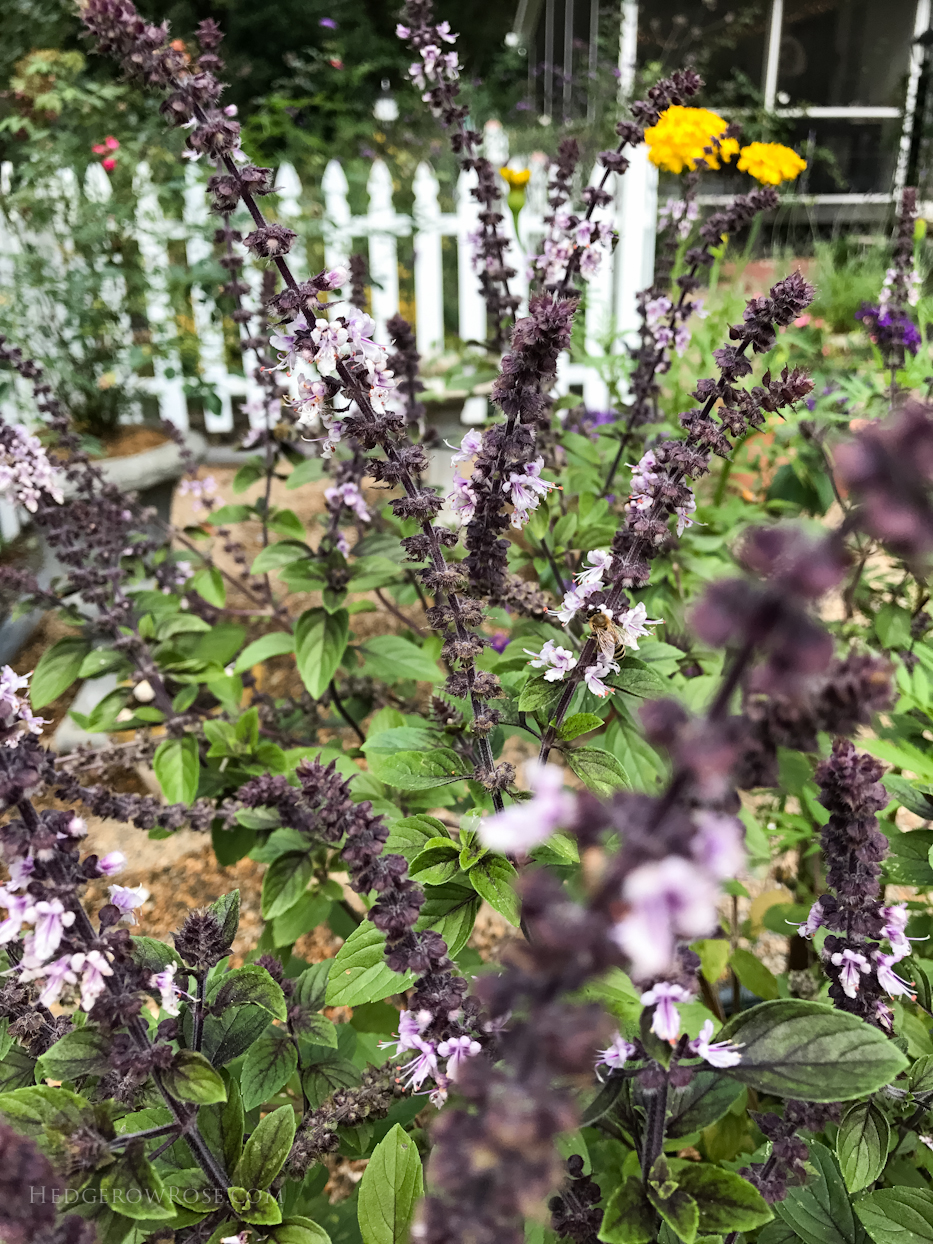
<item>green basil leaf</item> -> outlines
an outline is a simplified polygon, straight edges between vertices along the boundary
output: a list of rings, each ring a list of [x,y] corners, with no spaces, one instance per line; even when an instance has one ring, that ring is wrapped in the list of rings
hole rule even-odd
[[[393,972],[384,962],[385,935],[369,921],[364,921],[346,940],[334,959],[327,987],[326,1002],[329,1006],[345,1005],[350,1006],[382,1000],[391,995],[404,991],[414,978],[412,973],[400,974]]]
[[[785,1199],[775,1204],[774,1209],[781,1219],[791,1227],[806,1244],[860,1244],[858,1226],[837,1165],[830,1151],[823,1144],[811,1143],[809,1161],[818,1176],[804,1186],[789,1188]],[[904,1244],[904,1236],[898,1238]],[[898,1189],[898,1194],[907,1189]]]
[[[366,661],[363,672],[392,684],[405,679],[435,683],[442,682],[444,678],[435,658],[422,648],[398,635],[378,635],[366,640],[361,649]],[[354,590],[359,590],[356,585],[352,584]],[[395,575],[399,574],[396,566]]]
[[[222,975],[212,986],[208,1000],[209,1010],[216,1015],[221,1015],[231,1008],[253,1005],[263,1008],[270,1016],[283,1022],[287,1019],[287,1009],[282,989],[265,968],[255,964],[249,964]]]
[[[466,943],[472,931],[480,905],[480,901],[475,891],[467,886],[451,883],[439,885],[425,885],[425,900],[415,926],[418,931],[429,928],[439,933],[447,945],[449,955],[456,955]]]
[[[261,1038],[248,1050],[241,1074],[241,1086],[244,1110],[250,1110],[271,1099],[288,1081],[297,1070],[298,1056],[294,1043],[286,1037],[269,1035]]]
[[[675,1164],[674,1177],[680,1190],[687,1193],[696,1202],[699,1212],[698,1231],[716,1235],[724,1235],[731,1232],[748,1232],[762,1226],[773,1218],[772,1211],[756,1188],[738,1175],[709,1163],[684,1162]]]
[[[514,866],[501,856],[488,855],[470,869],[467,875],[470,882],[479,895],[483,898],[515,927],[520,925],[520,905],[514,884],[518,874]]]
[[[349,633],[349,614],[342,609],[332,613],[322,608],[306,610],[298,619],[295,629],[296,658],[299,672],[307,690],[313,699],[319,699],[330,684],[346,649]]]
[[[862,1224],[875,1244],[933,1244],[933,1192],[924,1188],[900,1186],[873,1192],[856,1202],[854,1208]]]
[[[277,534],[303,541],[306,534],[304,525],[293,509],[282,509],[273,512],[268,524],[269,528]]]
[[[562,741],[570,741],[584,734],[602,727],[604,723],[602,718],[593,713],[576,713],[566,718],[558,732],[558,738]]]
[[[263,1117],[251,1134],[231,1178],[234,1183],[252,1189],[265,1188],[269,1186],[282,1167],[291,1148],[295,1132],[295,1114],[292,1106],[286,1105]]]
[[[330,1236],[321,1226],[306,1217],[292,1215],[281,1224],[271,1230],[270,1235],[275,1244],[331,1244]]]
[[[655,1214],[639,1178],[629,1177],[617,1186],[609,1198],[597,1238],[607,1244],[649,1244],[656,1239]]]
[[[86,1025],[65,1034],[49,1048],[40,1060],[43,1076],[62,1081],[75,1081],[83,1076],[99,1074],[107,1068],[110,1043],[101,1031],[94,1025]]]
[[[719,1036],[743,1044],[741,1062],[728,1070],[728,1074],[762,1092],[814,1102],[849,1100],[880,1090],[908,1066],[906,1057],[878,1030],[856,1017],[816,1002],[797,1000],[769,1001],[731,1017]]]
[[[90,642],[79,636],[65,636],[42,654],[32,675],[29,692],[32,709],[38,710],[46,706],[56,699],[77,679],[83,663],[90,652]]]
[[[266,660],[271,657],[294,652],[294,638],[290,633],[278,631],[266,635],[250,643],[238,657],[234,667],[234,673],[239,674]]]
[[[328,980],[333,960],[325,960],[308,968],[298,976],[294,983],[293,997],[295,1002],[305,1010],[312,1013],[319,1011],[325,1006]]]
[[[415,791],[432,789],[470,775],[472,771],[468,769],[462,757],[450,749],[439,749],[428,751],[401,751],[388,754],[371,753],[369,759],[371,772],[383,782],[398,789]]]
[[[423,1179],[421,1158],[413,1139],[397,1124],[376,1147],[361,1179],[358,1206],[358,1220],[364,1244],[406,1244],[417,1200],[423,1193]]]
[[[192,804],[197,793],[200,771],[200,765],[197,741],[193,735],[185,735],[180,738],[167,739],[158,746],[153,757],[153,768],[167,803]]]
[[[219,569],[212,566],[197,571],[191,578],[186,586],[186,590],[199,594],[207,603],[222,609],[226,602],[226,590],[223,577]]]
[[[615,756],[601,748],[586,746],[580,748],[568,749],[563,753],[570,768],[584,783],[588,789],[601,796],[608,796],[618,790],[631,786],[628,776],[620,763]]]
[[[311,552],[307,545],[290,540],[285,540],[268,545],[257,554],[251,566],[250,573],[255,574],[265,573],[296,561],[311,557]]]
[[[224,944],[231,945],[238,931],[241,900],[239,889],[227,893],[216,900],[211,904],[210,911],[221,921],[222,935]]]
[[[302,1072],[302,1087],[313,1108],[317,1108],[330,1096],[339,1089],[353,1086],[359,1082],[360,1073],[355,1065],[335,1052],[326,1057],[319,1058]]]
[[[261,904],[262,916],[268,920],[281,916],[296,904],[305,892],[313,874],[313,867],[307,851],[289,852],[280,856],[270,864],[263,878]]]
[[[311,482],[316,482],[322,478],[324,466],[323,460],[319,458],[307,458],[296,466],[287,479],[286,488],[292,490]]]
[[[767,967],[751,952],[742,948],[737,948],[730,957],[730,964],[741,984],[757,997],[767,1001],[777,999],[780,993],[777,980]]]
[[[161,1073],[170,1092],[180,1099],[204,1105],[226,1101],[226,1087],[220,1075],[202,1054],[192,1050],[179,1050],[173,1057],[170,1067]]]
[[[660,677],[656,671],[639,659],[631,656],[627,656],[622,659],[619,672],[612,675],[610,680],[613,688],[641,698],[662,698],[670,695],[672,686],[669,680]]]
[[[264,1226],[272,1226],[281,1223],[281,1210],[276,1200],[267,1190],[256,1188],[250,1190],[237,1186],[232,1186],[227,1189],[230,1203],[241,1220],[251,1225]]]
[[[159,1175],[145,1156],[144,1145],[129,1145],[124,1153],[111,1165],[107,1167],[101,1179],[100,1188],[105,1203],[116,1214],[135,1220],[166,1220],[176,1217],[176,1210]]]
[[[872,1102],[854,1104],[842,1119],[837,1138],[836,1153],[845,1183],[850,1193],[862,1191],[878,1178],[885,1166],[889,1150],[890,1126],[884,1113]]]
[[[323,895],[306,892],[281,916],[274,918],[273,927],[273,936],[276,947],[291,945],[305,934],[323,924],[327,919],[332,907],[332,901]]]
[[[658,1158],[652,1167],[645,1185],[647,1197],[662,1219],[671,1229],[683,1244],[694,1244],[699,1225],[699,1209],[696,1201],[671,1178],[669,1164],[664,1156]]]
[[[744,1091],[742,1086],[720,1072],[710,1068],[699,1068],[693,1075],[688,1085],[671,1093],[669,1104],[669,1119],[667,1135],[674,1139],[703,1130],[725,1116]]]
[[[559,700],[564,687],[560,681],[547,681],[544,676],[537,676],[529,679],[522,690],[519,698],[518,711],[539,713],[549,718],[552,710]]]

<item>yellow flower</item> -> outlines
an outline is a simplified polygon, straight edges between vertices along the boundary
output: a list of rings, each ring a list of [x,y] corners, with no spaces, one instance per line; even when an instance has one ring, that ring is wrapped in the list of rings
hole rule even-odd
[[[720,167],[717,155],[704,156],[704,148],[712,145],[712,140],[721,136],[727,128],[727,122],[717,114],[707,109],[686,107],[674,105],[661,114],[657,125],[645,130],[645,139],[649,147],[649,159],[658,167],[677,174],[686,169],[693,169],[698,159],[705,158],[709,167],[716,170]],[[720,144],[718,155],[727,163],[740,149],[736,139],[726,138]]]
[[[790,148],[781,144],[754,142],[742,148],[737,166],[740,171],[745,171],[761,183],[775,186],[784,181],[796,179],[807,167],[806,161]]]
[[[503,167],[499,170],[501,175],[511,189],[523,188],[528,184],[531,174],[530,170],[513,170],[507,167]]]

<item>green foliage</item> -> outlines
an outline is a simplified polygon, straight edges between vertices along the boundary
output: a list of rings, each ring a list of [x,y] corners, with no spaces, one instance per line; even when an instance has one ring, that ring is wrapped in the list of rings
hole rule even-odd
[[[416,1202],[423,1192],[422,1162],[414,1140],[397,1124],[376,1147],[361,1181],[358,1208],[359,1224],[364,1244],[406,1244]]]

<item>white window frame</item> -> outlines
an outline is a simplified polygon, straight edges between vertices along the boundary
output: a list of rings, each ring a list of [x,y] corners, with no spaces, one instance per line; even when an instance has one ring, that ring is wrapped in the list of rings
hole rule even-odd
[[[763,79],[764,107],[779,117],[807,117],[828,119],[877,120],[903,118],[893,193],[792,195],[781,196],[784,204],[801,203],[832,206],[890,203],[898,199],[906,181],[918,88],[924,53],[923,48],[915,42],[911,43],[908,79],[904,108],[871,106],[814,106],[806,108],[784,108],[776,106],[780,47],[783,28],[784,0],[771,0]],[[621,97],[629,99],[636,69],[639,0],[623,0],[621,7],[619,62]],[[917,0],[913,32],[913,40],[930,28],[933,0]],[[700,203],[716,205],[731,201],[728,196],[700,195]]]

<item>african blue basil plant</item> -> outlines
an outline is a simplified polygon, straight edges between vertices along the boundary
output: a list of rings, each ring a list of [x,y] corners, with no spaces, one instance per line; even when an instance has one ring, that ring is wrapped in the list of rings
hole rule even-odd
[[[887,403],[851,435],[801,405],[814,386],[789,360],[788,332],[815,294],[796,271],[753,299],[706,359],[691,409],[667,418],[663,384],[673,353],[689,351],[705,279],[726,243],[778,203],[773,189],[756,190],[701,219],[694,169],[668,219],[658,282],[640,296],[641,334],[622,354],[617,410],[595,419],[554,399],[558,357],[572,347],[578,306],[613,241],[605,211],[645,130],[703,86],[690,70],[657,83],[618,126],[618,146],[599,155],[604,175],[575,199],[578,146],[560,144],[528,311],[521,317],[503,226],[500,186],[459,95],[455,37],[424,0],[409,0],[397,32],[412,50],[411,79],[447,133],[479,206],[474,258],[486,303],[497,418],[462,437],[450,496],[425,483],[431,439],[411,326],[395,316],[387,343],[375,340],[360,262],[298,282],[287,260],[296,234],[261,210],[273,173],[250,163],[222,95],[219,27],[205,19],[189,51],[124,0],[82,0],[87,35],[133,81],[161,94],[166,121],[187,130],[187,156],[205,162],[229,307],[259,396],[235,493],[259,497],[218,506],[208,480],[190,479],[199,520],[170,529],[102,477],[38,366],[8,340],[0,354],[35,394],[35,428],[0,426],[4,493],[28,511],[63,569],[49,588],[6,566],[3,586],[71,625],[27,679],[5,667],[0,682],[3,982],[0,986],[0,1234],[7,1244],[276,1243],[517,1244],[521,1241],[808,1244],[933,1240],[933,1047],[928,946],[931,829],[902,833],[894,814],[933,819],[933,664],[924,569],[933,547],[933,412],[902,386],[904,359],[926,331],[911,320],[915,196],[906,194],[882,309],[865,317],[891,374]],[[210,834],[221,864],[249,856],[265,865],[260,943],[236,954],[238,892],[188,914],[170,944],[133,933],[143,894],[119,883],[137,831],[163,838],[184,826]],[[824,523],[775,523],[777,511],[726,488],[732,455],[775,415],[817,444],[836,500]],[[789,900],[773,910],[789,959],[776,973],[740,943],[760,930],[737,918],[750,867],[765,867],[771,847]],[[60,756],[43,747],[41,711],[77,681],[107,673],[117,685],[79,724],[113,741]],[[270,499],[274,480],[298,490],[328,475],[319,534]],[[484,962],[467,943],[484,900],[513,928],[496,962]],[[83,848],[88,813],[127,824],[127,850],[99,857]],[[323,1188],[335,1157],[369,1159],[354,1197],[332,1205]],[[336,958],[309,965],[293,949],[304,933],[326,922],[344,940]],[[279,698],[262,689],[265,662],[294,663],[303,691]],[[114,775],[140,762],[153,768],[165,798],[124,792]],[[268,265],[260,308],[247,304],[243,248]],[[357,631],[376,595],[392,634]],[[237,527],[261,531],[262,550],[250,560]],[[703,482],[721,458],[716,496]]]

